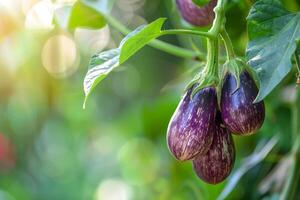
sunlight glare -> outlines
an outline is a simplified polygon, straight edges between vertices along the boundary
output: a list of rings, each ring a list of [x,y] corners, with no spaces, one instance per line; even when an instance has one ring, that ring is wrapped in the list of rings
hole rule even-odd
[[[79,62],[79,59],[76,46],[75,43],[72,38],[62,34],[59,34],[48,39],[43,48],[42,55],[42,61],[43,65],[49,73],[55,77],[64,77],[68,76],[72,74],[77,70]]]
[[[54,5],[49,1],[44,0],[36,4],[27,12],[25,22],[25,27],[29,29],[51,29],[54,27],[52,23],[54,15]]]
[[[127,200],[131,199],[132,195],[132,190],[129,185],[124,182],[124,181],[116,179],[107,179],[102,182],[97,189],[96,194],[96,200]]]

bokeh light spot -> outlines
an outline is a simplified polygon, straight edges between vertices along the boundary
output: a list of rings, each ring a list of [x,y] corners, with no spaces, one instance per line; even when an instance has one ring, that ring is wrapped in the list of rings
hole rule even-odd
[[[37,0],[22,0],[22,10],[25,15],[26,15],[29,10],[36,4],[41,1]]]
[[[52,37],[48,39],[43,48],[42,55],[42,61],[43,65],[49,73],[55,77],[65,77],[70,75],[74,72],[75,72],[78,67],[79,59],[76,46],[74,40],[66,35],[61,34]]]
[[[86,29],[77,28],[75,31],[74,37],[76,41],[80,46],[82,50],[83,50],[88,54],[93,54],[97,53],[101,51],[108,45],[110,38],[110,33],[109,28],[110,27],[106,26],[101,29],[96,30]]]
[[[116,179],[107,179],[102,182],[97,189],[96,194],[96,200],[127,200],[131,199],[132,194],[132,190],[129,185],[124,182],[124,181]]]

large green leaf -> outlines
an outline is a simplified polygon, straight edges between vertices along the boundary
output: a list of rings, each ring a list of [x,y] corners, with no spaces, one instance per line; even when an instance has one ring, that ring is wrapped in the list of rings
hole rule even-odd
[[[88,4],[80,1],[77,1],[73,6],[69,17],[69,21],[68,26],[70,30],[74,29],[78,27],[84,28],[99,29],[106,25],[105,17],[97,10],[92,7]]]
[[[250,11],[248,18],[248,29],[250,41],[247,48],[247,56],[249,65],[254,68],[258,75],[260,83],[260,89],[255,101],[258,102],[267,96],[281,81],[288,73],[292,67],[291,58],[296,48],[296,41],[300,39],[300,13],[290,13],[284,8],[279,0],[260,0],[255,3]]]
[[[162,33],[161,28],[163,24],[166,19],[164,18],[160,18],[148,25],[143,25],[139,27],[125,37],[121,42],[118,48],[100,53],[93,56],[90,61],[89,65],[89,69],[85,77],[84,82],[84,90],[85,94],[84,107],[89,96],[91,92],[99,82],[103,80],[110,72],[128,59],[136,52],[143,47],[153,39],[160,36]]]

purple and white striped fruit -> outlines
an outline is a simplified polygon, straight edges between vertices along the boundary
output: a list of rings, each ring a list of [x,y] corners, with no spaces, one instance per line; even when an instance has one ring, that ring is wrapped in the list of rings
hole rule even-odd
[[[230,173],[234,165],[235,159],[235,150],[234,143],[232,137],[230,133],[222,123],[220,113],[218,113],[216,119],[213,130],[213,141],[208,152],[204,155],[197,155],[193,161],[193,166],[196,173],[202,180],[208,183],[212,184],[216,184],[222,182]]]
[[[167,141],[169,149],[176,159],[183,161],[192,159],[198,154],[205,154],[208,150],[211,144],[212,140],[211,125],[213,125],[216,113],[217,107],[217,98],[216,89],[213,87],[207,87],[202,89],[195,93],[195,94],[192,98],[191,95],[193,88],[192,86],[187,92],[182,99],[178,106],[169,123],[167,134]]]
[[[217,3],[217,0],[212,0],[206,5],[202,7],[195,5],[192,0],[176,0],[176,3],[182,17],[189,23],[196,26],[206,26],[212,23],[214,19],[214,12],[213,10]]]
[[[238,135],[249,135],[255,133],[262,125],[264,120],[265,114],[264,102],[253,103],[258,93],[258,89],[254,81],[250,75],[245,69],[239,74],[240,83],[238,87],[237,81],[234,75],[230,73],[226,73],[224,80],[221,93],[221,112],[224,123],[229,130],[234,133]]]

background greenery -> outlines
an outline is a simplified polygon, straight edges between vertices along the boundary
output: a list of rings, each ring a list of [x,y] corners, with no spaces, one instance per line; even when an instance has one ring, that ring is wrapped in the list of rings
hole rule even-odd
[[[193,76],[197,67],[202,66],[202,62],[186,61],[149,47],[144,48],[103,81],[94,91],[85,110],[81,109],[84,98],[82,82],[86,72],[90,56],[97,52],[117,47],[123,36],[119,31],[108,25],[103,28],[90,30],[82,28],[68,31],[52,24],[54,11],[64,5],[72,5],[72,0],[41,1],[35,0],[0,0],[0,165],[0,199],[131,199],[216,199],[226,187],[230,192],[228,199],[276,199],[284,183],[290,160],[284,155],[290,151],[291,137],[291,104],[295,90],[295,70],[266,98],[266,121],[257,135],[246,137],[234,137],[236,146],[237,158],[233,173],[224,183],[214,186],[206,184],[195,176],[190,162],[180,163],[171,156],[166,145],[165,136],[168,122],[177,105],[184,87]],[[110,15],[132,29],[154,20],[159,17],[168,17],[165,27],[170,28],[190,27],[178,16],[174,2],[170,0],[116,0]],[[237,55],[243,56],[247,44],[246,17],[253,2],[233,0],[229,2],[227,13],[227,29],[232,38]],[[201,52],[205,52],[205,41],[193,36],[166,36],[161,39],[171,43],[193,49],[197,46]],[[285,0],[284,3],[290,11],[300,11],[300,1]],[[278,139],[275,146],[266,144],[274,135],[278,135]],[[265,159],[261,152],[268,152],[266,147],[271,148]],[[100,0],[99,5],[113,2]],[[59,18],[58,22],[64,24],[63,20]]]

